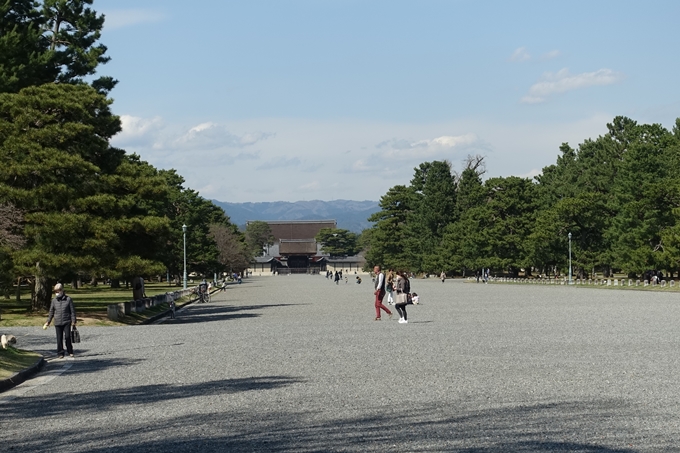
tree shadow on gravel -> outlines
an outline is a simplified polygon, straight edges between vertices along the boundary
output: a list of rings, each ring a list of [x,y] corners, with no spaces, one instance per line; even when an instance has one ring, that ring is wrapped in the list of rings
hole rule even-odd
[[[82,374],[95,373],[114,368],[133,366],[144,361],[143,359],[122,358],[100,359],[90,359],[80,358],[77,356],[68,372],[70,374]],[[66,362],[61,360],[51,362],[49,366],[62,364]]]
[[[117,407],[133,405],[150,405],[164,401],[185,399],[199,396],[228,394],[242,392],[268,390],[303,382],[300,378],[285,376],[264,376],[257,377],[234,379],[227,379],[187,385],[177,384],[153,384],[91,392],[60,392],[49,395],[35,396],[27,396],[13,400],[3,405],[3,411],[7,410],[16,419],[67,415],[81,412],[98,412],[115,411]]]
[[[275,308],[299,305],[302,304],[267,304],[257,305],[235,306],[231,305],[227,306],[223,305],[202,305],[194,306],[190,309],[177,314],[175,319],[167,319],[163,324],[181,324],[211,322],[243,318],[253,318],[262,316],[258,313],[244,313],[242,312],[253,311],[270,308]]]
[[[24,438],[11,437],[18,447],[25,450],[84,451],[99,453],[119,451],[134,452],[163,452],[186,451],[214,452],[241,451],[278,452],[432,452],[448,451],[468,453],[527,452],[632,453],[639,451],[628,443],[644,439],[645,445],[673,449],[672,440],[654,438],[652,433],[636,434],[629,424],[638,408],[622,407],[618,401],[590,401],[475,410],[457,410],[436,404],[407,407],[373,408],[379,413],[363,416],[343,415],[343,406],[320,413],[316,410],[294,412],[269,408],[249,411],[225,410],[164,418],[161,422],[145,424],[143,431],[133,430],[107,431],[69,427],[53,440],[27,434]]]

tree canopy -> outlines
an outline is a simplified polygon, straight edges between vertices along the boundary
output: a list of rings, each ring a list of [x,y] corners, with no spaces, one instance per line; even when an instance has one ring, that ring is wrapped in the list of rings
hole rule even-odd
[[[534,180],[512,176],[483,179],[485,158],[469,155],[460,174],[448,172],[449,162],[426,162],[414,169],[414,176],[409,186],[395,186],[381,198],[381,210],[369,219],[375,223],[366,236],[368,248],[366,255],[369,266],[377,264],[420,272],[438,273],[442,271],[463,273],[482,268],[490,268],[497,273],[515,275],[519,272],[563,273],[568,266],[568,233],[572,234],[572,264],[575,274],[583,276],[598,271],[608,275],[615,270],[638,275],[650,270],[663,270],[671,274],[680,270],[680,118],[671,132],[658,124],[640,124],[626,117],[616,117],[608,126],[608,134],[584,141],[577,149],[564,142],[555,164],[547,166]]]
[[[0,5],[0,205],[6,214],[0,229],[0,283],[6,287],[16,277],[30,278],[33,283],[33,309],[44,309],[50,301],[51,282],[84,276],[129,280],[133,277],[181,273],[183,261],[183,224],[187,225],[187,260],[191,271],[206,274],[235,268],[234,257],[224,253],[225,241],[243,245],[244,237],[229,220],[223,210],[184,185],[184,179],[173,170],[158,170],[137,156],[111,146],[110,141],[121,129],[121,121],[111,110],[112,101],[105,96],[117,83],[110,77],[96,77],[98,66],[109,61],[105,46],[99,42],[105,18],[92,9],[93,0],[7,0]]]

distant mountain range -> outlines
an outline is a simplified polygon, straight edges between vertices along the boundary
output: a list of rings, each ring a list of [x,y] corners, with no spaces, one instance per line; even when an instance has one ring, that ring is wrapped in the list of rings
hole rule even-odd
[[[309,201],[287,202],[231,203],[212,200],[217,206],[222,207],[233,223],[242,227],[250,220],[310,220],[333,219],[337,221],[338,228],[346,229],[358,233],[365,229],[370,228],[372,224],[367,219],[370,215],[380,210],[378,202],[374,201],[361,201],[341,200],[325,201],[315,200]]]

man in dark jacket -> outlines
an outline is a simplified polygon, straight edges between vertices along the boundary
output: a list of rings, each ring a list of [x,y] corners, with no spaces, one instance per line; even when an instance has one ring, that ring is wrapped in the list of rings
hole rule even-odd
[[[74,355],[70,332],[71,325],[75,326],[76,322],[76,316],[72,299],[64,293],[62,283],[57,283],[54,288],[56,295],[54,299],[52,299],[48,319],[43,328],[47,328],[53,318],[57,337],[57,354],[60,359],[64,358],[63,338],[65,334],[66,346],[67,351],[72,358]]]

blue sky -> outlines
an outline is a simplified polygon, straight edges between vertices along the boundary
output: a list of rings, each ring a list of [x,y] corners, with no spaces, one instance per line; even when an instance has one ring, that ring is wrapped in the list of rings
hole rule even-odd
[[[160,168],[176,168],[190,186],[208,198],[234,202],[322,199],[378,200],[392,185],[409,183],[415,166],[424,161],[448,159],[458,170],[468,153],[486,155],[487,176],[532,176],[555,161],[561,143],[577,144],[606,132],[606,123],[619,114],[641,122],[656,122],[670,128],[680,114],[679,65],[678,57],[680,2],[672,1],[423,1],[283,0],[258,1],[95,0],[94,8],[108,17],[102,38],[113,60],[98,71],[121,80],[112,94],[114,111],[122,117],[124,129],[113,142]]]

